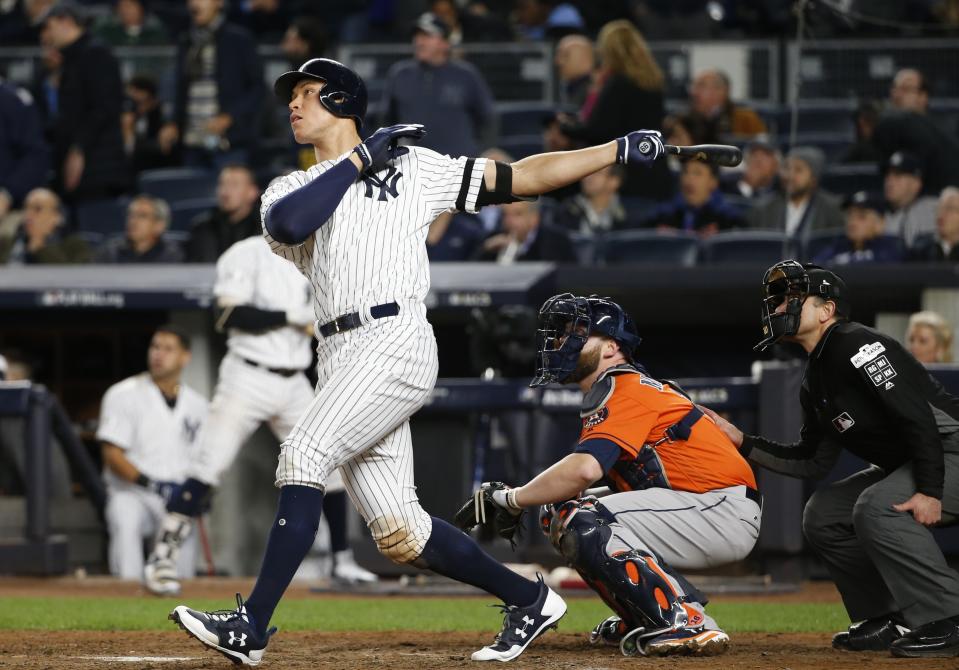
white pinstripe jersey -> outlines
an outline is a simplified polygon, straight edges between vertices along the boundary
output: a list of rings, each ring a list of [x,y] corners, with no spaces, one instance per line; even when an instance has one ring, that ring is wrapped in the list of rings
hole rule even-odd
[[[312,296],[309,284],[291,263],[271,253],[269,245],[262,237],[251,237],[236,242],[222,254],[216,263],[216,280],[213,290],[214,296],[230,304],[250,306],[265,310],[286,312],[292,323],[304,325],[313,322]],[[311,341],[300,328],[288,326],[259,333],[252,333],[235,329],[229,329],[227,346],[235,354],[269,367],[295,369],[306,369],[312,362]]]
[[[429,224],[443,211],[459,210],[474,212],[487,159],[451,158],[421,147],[409,147],[409,151],[373,177],[361,176],[347,191],[328,221],[303,244],[290,246],[274,240],[264,228],[264,235],[275,253],[293,262],[313,286],[316,318],[321,325],[341,315],[389,302],[424,301],[429,289],[430,279],[425,242]],[[334,160],[324,161],[305,171],[297,171],[274,181],[261,197],[261,218],[265,223],[267,210],[277,200],[305,185],[348,156],[352,151]]]

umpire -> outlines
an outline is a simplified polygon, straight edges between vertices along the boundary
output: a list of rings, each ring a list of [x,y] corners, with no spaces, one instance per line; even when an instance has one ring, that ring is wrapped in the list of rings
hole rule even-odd
[[[829,472],[843,447],[873,465],[845,479],[819,489],[806,504],[803,519],[803,532],[826,564],[838,588],[853,626],[833,637],[834,648],[851,651],[890,650],[895,657],[959,657],[959,574],[950,568],[928,527],[959,522],[959,400],[951,395],[896,340],[848,319],[847,287],[837,275],[817,266],[787,259],[771,267],[764,276],[763,338],[757,350],[783,340],[800,344],[809,356],[800,395],[804,421],[798,443],[780,444],[758,436],[746,435],[714,413],[708,412],[748,459],[773,471],[796,477],[821,477]]]

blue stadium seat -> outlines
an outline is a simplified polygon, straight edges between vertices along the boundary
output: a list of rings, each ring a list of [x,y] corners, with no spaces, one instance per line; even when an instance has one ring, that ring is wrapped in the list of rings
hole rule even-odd
[[[570,232],[568,236],[574,247],[579,264],[586,266],[596,263],[596,257],[599,241],[596,236],[588,235],[578,232]]]
[[[836,165],[828,167],[822,177],[820,184],[825,190],[839,194],[851,194],[860,191],[870,191],[877,192],[882,191],[883,183],[882,177],[878,166],[873,164],[851,164],[847,165]]]
[[[75,236],[81,239],[89,245],[91,249],[96,250],[103,244],[105,237],[104,233],[89,231],[78,231]]]
[[[76,227],[79,232],[90,233],[96,233],[107,235],[125,230],[126,216],[129,199],[122,197],[121,198],[97,200],[79,203],[75,206]]]
[[[791,247],[782,231],[748,230],[721,232],[700,241],[700,257],[703,262],[709,264],[751,263],[771,265],[776,262],[792,255]]]
[[[192,168],[161,168],[163,169],[145,170],[138,175],[138,192],[149,194],[163,199],[170,203],[181,200],[211,197],[215,195],[217,180],[217,174],[202,169]]]
[[[641,196],[634,196],[624,195],[620,197],[620,201],[625,211],[627,221],[630,226],[636,226],[645,219],[646,219],[652,209],[661,203],[655,200]]]
[[[831,228],[810,233],[805,243],[803,253],[803,258],[808,261],[815,257],[829,247],[840,237],[846,236],[844,228]]]
[[[187,232],[190,230],[193,218],[200,214],[217,206],[216,198],[197,198],[175,201],[170,204],[171,214],[170,231],[182,231]]]
[[[538,135],[520,135],[501,137],[497,146],[515,159],[518,160],[543,151],[542,136]]]
[[[696,260],[698,241],[695,235],[683,233],[665,233],[649,229],[644,230],[626,230],[607,233],[601,241],[598,248],[600,259],[609,265],[635,263],[657,263],[687,267],[694,265]]]
[[[499,130],[501,135],[514,135],[539,134],[542,130],[542,122],[545,117],[555,114],[557,110],[557,104],[546,102],[515,102],[513,103],[501,103],[496,106],[499,119]]]

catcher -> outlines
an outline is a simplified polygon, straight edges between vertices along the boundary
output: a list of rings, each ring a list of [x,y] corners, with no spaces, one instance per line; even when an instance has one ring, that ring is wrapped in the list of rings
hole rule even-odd
[[[486,483],[456,514],[456,523],[465,530],[482,524],[512,541],[525,507],[542,506],[541,524],[554,546],[616,613],[593,628],[590,643],[618,645],[624,655],[716,655],[728,649],[729,638],[704,610],[707,600],[677,570],[706,568],[742,559],[752,550],[760,531],[761,501],[752,470],[729,439],[675,383],[653,379],[633,357],[640,340],[632,320],[618,304],[597,296],[581,297],[566,293],[550,298],[539,311],[537,372],[532,387],[553,383],[578,384],[584,393],[581,440],[570,454],[521,487],[511,488],[501,483]],[[611,492],[601,499],[580,493],[600,480]]]

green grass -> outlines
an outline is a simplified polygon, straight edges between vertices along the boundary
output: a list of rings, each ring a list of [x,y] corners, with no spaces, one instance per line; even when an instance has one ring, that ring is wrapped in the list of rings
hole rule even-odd
[[[368,598],[287,600],[280,605],[273,622],[282,630],[351,630],[490,631],[499,627],[502,615],[482,599],[426,598],[393,598]],[[174,625],[165,618],[177,601],[143,598],[66,598],[0,598],[0,629],[67,630],[172,630]],[[831,632],[845,628],[849,623],[841,604],[803,603],[719,603],[708,606],[708,611],[729,632]],[[610,613],[599,600],[577,598],[569,601],[569,612],[560,627],[564,632],[586,632]],[[189,603],[191,607],[202,609],[222,608],[230,605],[228,601],[195,600]]]

